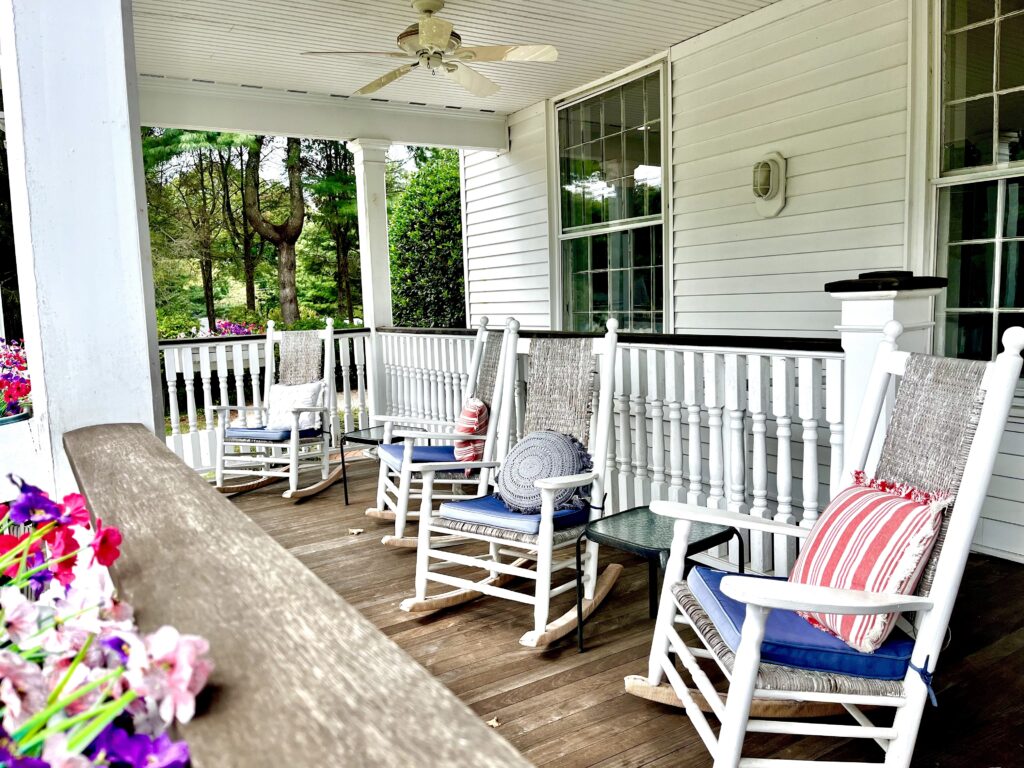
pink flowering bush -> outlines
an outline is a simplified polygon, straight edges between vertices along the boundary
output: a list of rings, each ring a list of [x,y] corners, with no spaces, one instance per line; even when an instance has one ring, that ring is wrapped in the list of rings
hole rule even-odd
[[[207,642],[201,637],[182,634],[169,625],[143,635],[135,624],[131,607],[117,598],[107,567],[120,557],[121,531],[92,518],[81,495],[71,493],[58,503],[40,489],[11,477],[21,493],[10,505],[0,505],[0,731],[0,768],[186,768],[190,762],[187,744],[172,741],[166,732],[174,722],[187,723],[195,714],[195,700],[213,670]]]
[[[27,362],[22,342],[17,340],[8,340],[0,338],[0,417],[17,415],[25,411],[30,405],[31,384],[27,372]]]

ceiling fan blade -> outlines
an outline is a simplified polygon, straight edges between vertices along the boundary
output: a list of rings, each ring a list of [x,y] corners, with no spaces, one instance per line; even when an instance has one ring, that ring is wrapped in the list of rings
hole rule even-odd
[[[553,45],[520,45],[510,44],[506,45],[480,46],[459,48],[454,55],[458,59],[483,62],[496,61],[529,61],[550,62],[558,60],[558,51]]]
[[[326,56],[349,55],[360,55],[375,56],[393,58],[410,58],[407,54],[401,52],[391,51],[305,51],[300,53],[301,56]]]
[[[448,77],[452,79],[475,96],[484,97],[493,95],[500,89],[499,85],[461,62],[457,63],[452,62],[450,68],[446,66],[444,70]]]
[[[429,15],[422,18],[419,22],[419,49],[433,48],[444,52],[450,42],[453,26],[450,22],[433,15]]]
[[[418,66],[418,62],[404,65],[367,84],[358,90],[354,92],[354,95],[367,95],[373,93],[409,73],[413,69]]]

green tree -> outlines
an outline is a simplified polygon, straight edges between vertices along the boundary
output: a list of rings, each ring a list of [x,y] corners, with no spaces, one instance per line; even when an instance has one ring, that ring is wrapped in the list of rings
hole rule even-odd
[[[393,209],[389,231],[391,247],[391,269],[394,322],[399,325],[423,327],[464,327],[466,318],[465,313],[460,183],[458,157],[456,150],[438,150],[412,176]]]

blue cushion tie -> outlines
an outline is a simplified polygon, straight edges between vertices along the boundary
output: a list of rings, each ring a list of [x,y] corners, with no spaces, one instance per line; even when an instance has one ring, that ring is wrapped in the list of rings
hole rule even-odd
[[[913,662],[909,662],[909,668],[917,673],[926,687],[930,703],[933,707],[937,707],[937,698],[933,686],[933,673],[926,671],[929,665],[930,657],[927,657],[923,666],[919,667],[913,664]]]

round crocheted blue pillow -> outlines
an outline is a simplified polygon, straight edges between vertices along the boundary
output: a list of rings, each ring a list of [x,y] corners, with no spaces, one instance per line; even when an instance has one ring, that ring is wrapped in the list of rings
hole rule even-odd
[[[539,512],[541,507],[541,491],[535,487],[535,480],[574,475],[589,471],[593,467],[590,455],[579,441],[570,435],[549,431],[538,431],[527,435],[515,445],[503,462],[497,478],[497,495],[511,510],[532,514]],[[581,488],[561,489],[555,492],[555,510],[571,505],[578,496],[589,488],[589,484]]]

